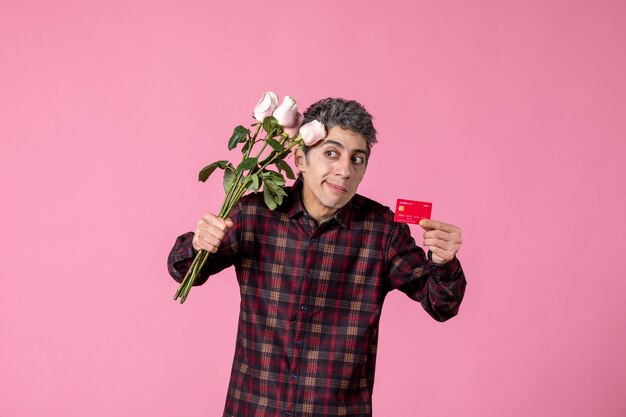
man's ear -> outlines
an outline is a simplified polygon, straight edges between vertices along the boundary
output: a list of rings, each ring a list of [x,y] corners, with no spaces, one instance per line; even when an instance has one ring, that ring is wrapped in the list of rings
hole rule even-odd
[[[302,148],[297,148],[294,154],[294,159],[296,167],[300,172],[302,172],[306,171],[306,160],[305,162],[306,157],[303,152]]]

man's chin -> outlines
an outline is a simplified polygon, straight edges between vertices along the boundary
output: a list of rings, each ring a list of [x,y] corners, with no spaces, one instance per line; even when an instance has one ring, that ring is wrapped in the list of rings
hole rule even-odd
[[[331,208],[335,210],[338,210],[342,208],[347,204],[350,199],[328,199],[325,203],[325,207]]]

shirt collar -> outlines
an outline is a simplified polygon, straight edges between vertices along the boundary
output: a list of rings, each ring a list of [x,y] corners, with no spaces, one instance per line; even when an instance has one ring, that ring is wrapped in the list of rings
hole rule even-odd
[[[292,187],[292,191],[290,197],[290,207],[288,211],[289,218],[292,218],[300,214],[306,214],[306,210],[303,204],[301,195],[303,184],[303,179],[298,176]],[[350,200],[350,201],[331,216],[327,221],[336,221],[337,223],[345,228],[349,228],[350,221],[352,210],[353,202],[356,196]]]

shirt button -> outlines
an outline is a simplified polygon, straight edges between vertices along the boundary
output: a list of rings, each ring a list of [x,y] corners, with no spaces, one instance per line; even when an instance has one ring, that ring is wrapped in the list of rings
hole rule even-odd
[[[311,279],[313,275],[311,272],[307,272],[305,275],[305,276],[307,279]]]
[[[296,345],[299,349],[300,348],[303,346],[303,342],[302,340],[298,340],[296,343]]]
[[[316,240],[318,239],[313,238],[315,239],[311,239],[310,243],[312,244],[310,245],[316,245],[318,241]]]
[[[305,304],[301,306],[301,310],[303,311],[307,311],[309,310],[309,306]]]
[[[292,412],[288,411],[286,412],[286,416],[290,417],[294,414]]]
[[[295,372],[291,374],[291,377],[293,380],[297,380],[298,378],[298,376]]]

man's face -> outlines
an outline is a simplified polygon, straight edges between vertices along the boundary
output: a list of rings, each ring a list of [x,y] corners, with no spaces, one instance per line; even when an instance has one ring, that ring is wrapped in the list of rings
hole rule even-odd
[[[366,141],[362,136],[351,131],[335,126],[328,131],[325,139],[311,148],[306,157],[301,149],[296,152],[296,165],[303,177],[303,201],[308,213],[316,220],[318,224],[331,217],[335,212],[346,204],[354,196],[366,170],[368,153],[368,149]]]

